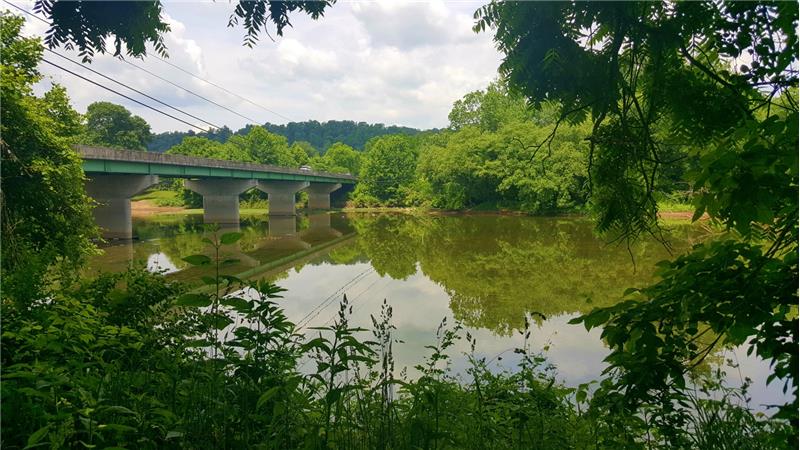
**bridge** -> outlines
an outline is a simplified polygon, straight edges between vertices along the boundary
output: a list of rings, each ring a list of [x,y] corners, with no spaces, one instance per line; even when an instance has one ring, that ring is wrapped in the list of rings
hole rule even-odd
[[[309,197],[309,209],[330,209],[330,194],[345,184],[355,184],[357,180],[355,176],[302,170],[268,165],[138,151],[86,146],[77,146],[76,150],[83,161],[82,165],[87,177],[86,186],[88,195],[99,203],[94,210],[94,217],[105,238],[132,239],[131,198],[159,181],[160,177],[184,179],[184,187],[203,196],[204,221],[208,223],[239,224],[239,195],[253,188],[258,189],[268,194],[269,216],[295,216],[296,193],[306,191]]]

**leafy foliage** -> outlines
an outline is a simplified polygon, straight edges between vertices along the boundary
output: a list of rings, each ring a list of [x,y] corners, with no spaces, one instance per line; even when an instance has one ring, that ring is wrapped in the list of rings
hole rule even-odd
[[[402,205],[407,194],[407,190],[414,178],[414,170],[416,165],[417,149],[414,141],[410,138],[398,135],[391,135],[372,139],[367,144],[361,165],[360,178],[354,195],[361,200],[355,201],[366,203],[378,203],[391,206]]]
[[[150,126],[145,120],[138,116],[133,115],[123,106],[107,102],[96,102],[87,106],[85,135],[81,137],[82,143],[87,144],[137,150],[146,150],[146,145],[151,137]]]
[[[77,113],[70,108],[63,88],[55,86],[40,99],[33,94],[32,86],[42,78],[36,67],[43,51],[39,40],[20,37],[23,19],[3,13],[0,29],[2,41],[2,87],[0,93],[2,105],[2,202],[2,265],[4,290],[16,292],[18,299],[23,300],[40,294],[42,279],[49,267],[58,260],[77,261],[93,248],[89,240],[97,235],[91,214],[91,202],[85,193],[80,159],[69,146],[79,125]]]
[[[360,151],[364,149],[366,142],[375,137],[390,134],[397,134],[414,135],[421,132],[417,129],[393,125],[387,126],[380,123],[373,124],[343,120],[334,120],[323,122],[310,120],[301,122],[290,122],[284,125],[273,124],[268,122],[262,125],[269,132],[286,137],[290,146],[300,142],[309,157],[322,153],[333,144],[340,142],[350,146]],[[234,132],[226,127],[206,133],[184,132],[168,132],[156,134],[148,146],[149,151],[162,152],[179,143],[185,136],[201,136],[224,144],[233,134],[246,134],[256,125],[248,125]],[[313,151],[308,147],[310,145]]]
[[[697,195],[695,219],[706,213],[735,233],[727,239],[707,243],[663,266],[662,281],[639,291],[640,297],[588,314],[581,319],[587,327],[601,326],[611,349],[609,377],[603,385],[600,398],[632,408],[645,404],[657,405],[655,416],[663,422],[686,419],[674,413],[673,402],[683,399],[684,373],[723,341],[751,344],[751,350],[775,364],[774,377],[791,386],[795,401],[779,410],[797,428],[797,315],[786,310],[797,303],[797,186],[798,115],[796,58],[798,5],[786,3],[746,2],[507,3],[494,1],[476,12],[476,32],[492,28],[498,48],[506,54],[500,69],[512,87],[534,103],[557,100],[563,105],[562,118],[578,122],[591,115],[590,154],[591,200],[598,218],[598,228],[630,241],[642,233],[658,235],[656,190],[664,169],[676,161],[669,156],[677,143],[689,143],[699,160],[688,179]],[[708,348],[698,348],[697,337],[707,329],[719,334]],[[735,67],[734,60],[745,57],[748,63]]]

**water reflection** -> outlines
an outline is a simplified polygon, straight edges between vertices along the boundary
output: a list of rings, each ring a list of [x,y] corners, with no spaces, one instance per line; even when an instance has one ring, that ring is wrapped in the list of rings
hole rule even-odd
[[[522,344],[519,333],[526,316],[535,319],[534,346],[546,350],[549,360],[557,366],[560,378],[572,386],[598,377],[604,366],[602,361],[607,353],[598,329],[588,333],[583,327],[567,325],[568,320],[581,313],[616,302],[626,288],[650,283],[653,264],[671,256],[659,242],[643,242],[630,249],[608,245],[594,235],[591,222],[578,218],[541,218],[510,216],[418,216],[383,214],[346,215],[338,213],[276,219],[264,217],[245,218],[240,227],[243,237],[236,245],[223,247],[224,256],[240,260],[224,268],[225,273],[271,278],[288,290],[283,305],[289,318],[306,328],[331,322],[342,294],[347,294],[353,305],[353,325],[371,327],[370,315],[376,312],[385,297],[393,305],[398,337],[406,343],[395,348],[398,366],[414,367],[428,351],[424,348],[434,341],[436,328],[443,317],[461,321],[478,340],[478,353],[499,369],[513,368],[517,361],[512,349]],[[203,241],[202,216],[182,218],[140,220],[133,224],[142,240],[126,246],[109,247],[93,264],[106,270],[122,270],[133,260],[168,269],[170,277],[194,284],[209,269],[187,267],[181,257],[211,250]],[[724,356],[738,358],[742,370],[733,372],[731,382],[737,384],[742,376],[757,380],[750,392],[757,403],[781,403],[779,388],[765,388],[763,381],[770,370],[766,364],[735,349]],[[674,228],[669,235],[674,254],[682,252],[704,237],[704,231],[689,225]],[[465,358],[454,358],[453,369],[464,369]],[[455,353],[468,351],[466,342],[459,342]]]

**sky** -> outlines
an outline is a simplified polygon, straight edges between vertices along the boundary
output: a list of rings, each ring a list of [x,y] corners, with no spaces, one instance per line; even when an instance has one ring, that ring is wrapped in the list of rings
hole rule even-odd
[[[323,18],[315,21],[304,15],[291,15],[293,27],[285,29],[283,37],[263,35],[258,45],[252,49],[242,45],[243,28],[227,28],[227,21],[236,3],[164,2],[164,13],[172,29],[165,37],[170,62],[248,99],[258,106],[224,92],[172,67],[153,57],[131,61],[160,76],[240,113],[242,117],[194,96],[108,55],[97,56],[90,65],[94,69],[216,125],[238,129],[249,123],[280,123],[309,120],[351,120],[428,129],[448,126],[447,116],[454,102],[470,91],[483,88],[496,77],[502,55],[496,50],[490,33],[474,34],[472,13],[485,2],[404,2],[391,0],[384,2],[339,2],[327,10]],[[188,130],[188,126],[97,87],[43,62],[39,67],[46,78],[36,89],[40,94],[54,82],[65,86],[76,110],[83,113],[88,105],[96,100],[120,103],[149,122],[154,132]],[[70,63],[45,53],[45,57],[63,66],[137,98],[141,97]],[[42,36],[48,25],[27,17],[24,34]],[[33,1],[11,0],[18,5],[31,11]],[[76,53],[57,48],[62,53],[77,59]],[[201,122],[187,117],[188,122],[208,127]]]

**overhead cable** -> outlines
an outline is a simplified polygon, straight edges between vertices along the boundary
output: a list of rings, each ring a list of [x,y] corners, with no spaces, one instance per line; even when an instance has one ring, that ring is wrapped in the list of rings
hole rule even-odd
[[[151,71],[120,57],[119,60],[147,73],[154,77],[182,90],[203,100],[216,106],[224,109],[236,115],[249,121],[253,124],[259,124],[259,121],[244,115],[234,110],[209,99],[178,84],[156,74]]]
[[[192,114],[175,107],[169,104],[147,94],[137,89],[127,85],[104,74],[96,70],[66,56],[52,50],[46,48],[47,51],[66,60],[71,62],[104,78],[139,94],[166,107],[183,114],[217,129],[221,128],[220,126],[205,120]]]
[[[193,77],[219,89],[225,92],[249,103],[268,112],[287,120],[292,121],[293,119],[263,106],[247,98],[229,90],[226,88],[199,76],[186,69],[183,68],[157,55],[150,55],[153,57]]]
[[[119,59],[135,68],[143,71],[154,77],[203,100],[249,121],[253,124],[259,124],[258,120],[244,115],[232,109],[207,98],[180,85],[172,81],[158,75],[142,67],[120,57]],[[52,25],[50,22],[27,10],[7,0],[2,0],[7,4],[28,15],[48,25]],[[180,69],[197,78],[200,78],[183,69],[182,69]],[[227,92],[242,98],[244,98],[227,90]],[[281,115],[273,111],[267,110],[274,114]],[[212,85],[213,83],[203,80]]]
[[[46,59],[42,58],[42,61],[73,75],[95,85],[118,95],[154,111],[178,121],[187,125],[193,128],[195,128],[204,132],[208,132],[210,131],[177,117],[126,95],[122,93],[81,75]]]

